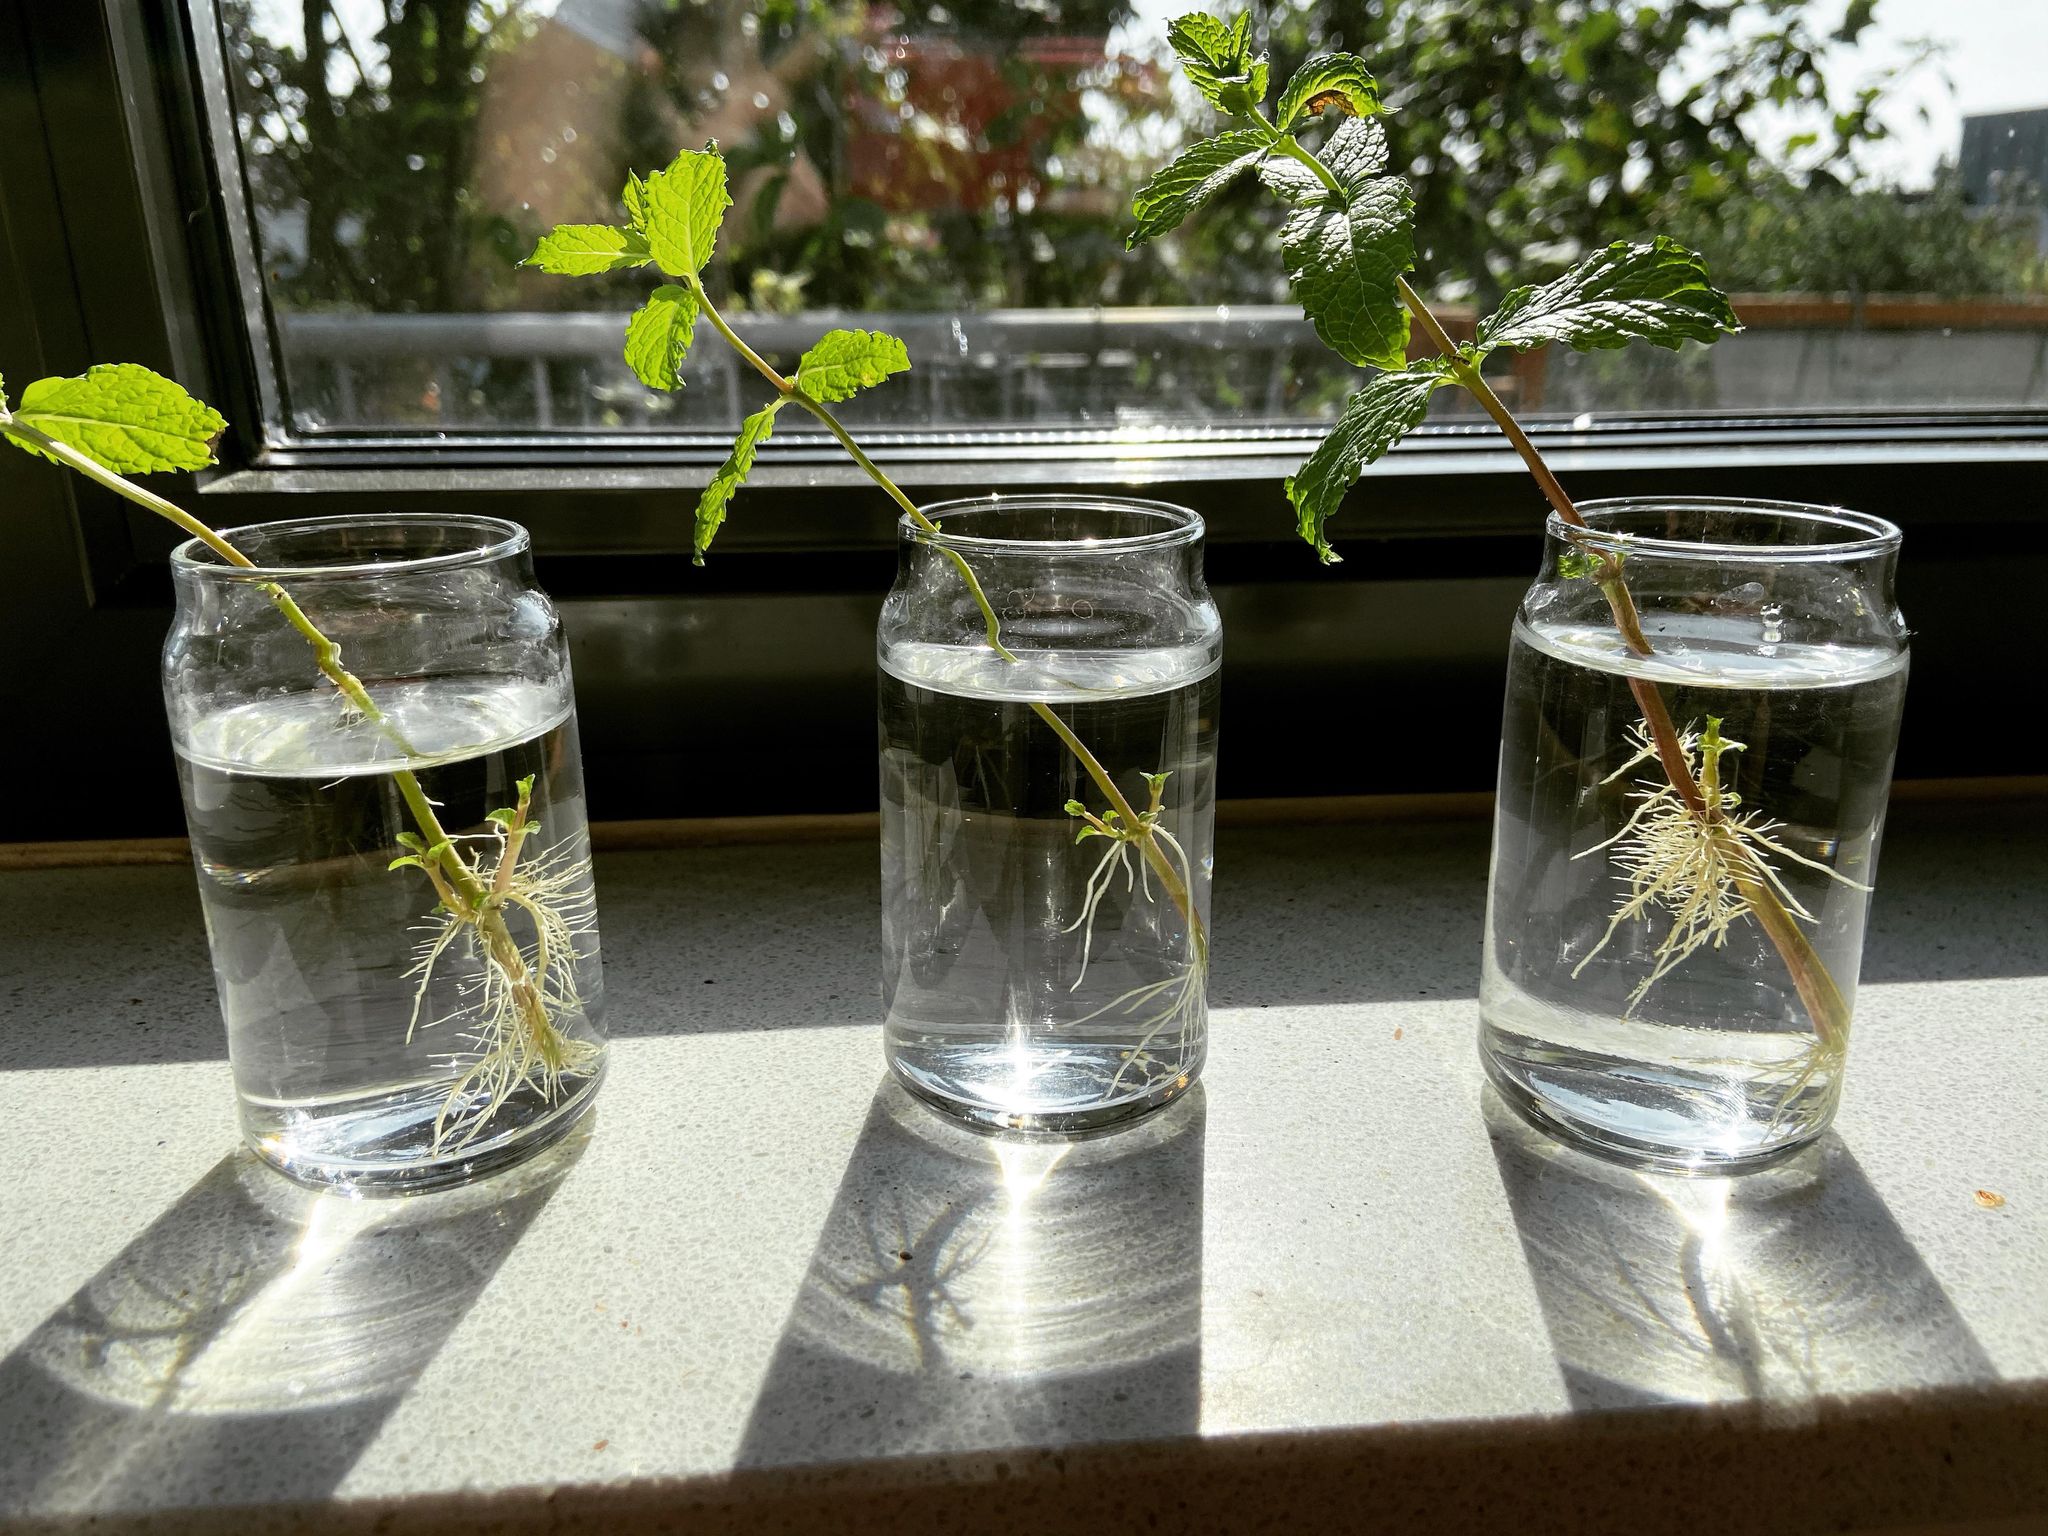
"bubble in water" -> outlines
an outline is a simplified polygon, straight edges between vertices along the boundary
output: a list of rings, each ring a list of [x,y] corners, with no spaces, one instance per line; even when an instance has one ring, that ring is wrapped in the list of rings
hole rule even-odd
[[[715,91],[722,92],[726,90],[730,83],[728,75],[722,71],[717,71],[712,75],[710,83]]]
[[[1783,610],[1781,605],[1773,603],[1763,605],[1760,611],[1762,623],[1762,641],[1764,645],[1773,647],[1782,642],[1784,637],[1782,620]]]
[[[551,164],[557,159],[557,151],[551,146],[544,146],[540,152],[540,158],[543,163]]]
[[[770,99],[766,93],[757,91],[752,98],[753,105],[756,109],[765,111],[770,105]]]
[[[424,156],[417,154],[411,154],[406,157],[406,163],[409,170],[416,172],[423,170],[426,163]]]
[[[577,130],[570,126],[565,126],[561,129],[560,138],[564,144],[572,144],[577,141],[578,135]]]

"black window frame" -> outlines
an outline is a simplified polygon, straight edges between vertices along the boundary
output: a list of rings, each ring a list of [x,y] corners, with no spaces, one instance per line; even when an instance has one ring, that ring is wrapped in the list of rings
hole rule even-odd
[[[0,361],[13,381],[133,359],[178,377],[229,416],[219,468],[166,486],[218,527],[326,511],[481,510],[531,527],[547,586],[570,601],[881,595],[892,563],[894,509],[825,441],[792,433],[770,445],[706,569],[691,570],[684,549],[690,506],[725,450],[709,435],[524,434],[437,442],[397,438],[268,442],[260,431],[264,366],[246,317],[265,297],[243,286],[235,256],[239,146],[223,143],[205,102],[210,61],[185,0],[0,0]],[[1210,524],[1210,580],[1226,600],[1239,673],[1289,707],[1342,695],[1362,677],[1402,678],[1406,652],[1442,654],[1383,627],[1356,639],[1335,619],[1290,629],[1274,615],[1366,613],[1393,582],[1448,579],[1472,590],[1433,621],[1474,628],[1446,711],[1481,720],[1498,705],[1498,670],[1480,661],[1505,645],[1504,610],[1533,567],[1545,508],[1526,471],[1489,423],[1426,427],[1365,476],[1332,529],[1348,562],[1323,569],[1296,537],[1280,483],[1314,443],[1313,427],[1141,443],[1070,430],[863,434],[897,481],[920,499],[1060,487],[1170,497],[1195,507]],[[1532,435],[1577,496],[1726,494],[1838,503],[1890,517],[1907,529],[1908,615],[1942,646],[1915,669],[1934,672],[1939,708],[1914,700],[1929,746],[1904,771],[2026,772],[2018,745],[1964,737],[1962,722],[1989,700],[1970,664],[1999,606],[2048,577],[2048,409],[1975,409],[1789,413],[1532,423]],[[0,641],[73,633],[81,661],[122,679],[111,708],[154,718],[153,680],[128,647],[168,609],[167,529],[98,488],[13,455],[0,470],[0,493],[39,513],[44,536],[18,567]],[[1485,786],[1491,755],[1476,750],[1455,779],[1235,772],[1225,792]],[[9,707],[62,709],[69,695],[59,679],[9,677]],[[781,662],[788,689],[817,685],[814,662],[794,651]],[[1255,767],[1278,747],[1245,739],[1232,760]]]

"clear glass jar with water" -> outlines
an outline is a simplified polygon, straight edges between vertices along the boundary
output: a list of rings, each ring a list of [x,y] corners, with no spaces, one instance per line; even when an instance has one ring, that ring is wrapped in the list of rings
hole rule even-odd
[[[373,1189],[448,1184],[521,1159],[560,1136],[587,1110],[603,1070],[606,1039],[593,877],[568,654],[555,609],[534,581],[526,530],[488,517],[388,517],[281,521],[225,534],[255,568],[229,566],[194,541],[173,554],[177,615],[162,658],[165,693],[245,1137],[261,1157],[301,1181]],[[313,634],[337,648],[324,676]]]
[[[1481,994],[1483,1060],[1496,1087],[1530,1121],[1586,1149],[1636,1165],[1685,1172],[1736,1171],[1777,1161],[1824,1132],[1837,1105],[1906,680],[1906,630],[1892,593],[1900,532],[1883,520],[1832,508],[1708,498],[1587,503],[1584,532],[1551,517],[1542,568],[1515,621],[1507,688]]]
[[[1193,1083],[1204,1060],[1220,623],[1202,575],[1202,520],[1179,506],[1118,499],[1007,496],[927,507],[938,534],[902,520],[898,577],[879,624],[884,996],[887,1061],[900,1080],[923,1100],[978,1125],[1028,1131],[1076,1132],[1110,1126],[1166,1104]],[[972,572],[998,616],[1001,650],[995,649],[962,569]]]

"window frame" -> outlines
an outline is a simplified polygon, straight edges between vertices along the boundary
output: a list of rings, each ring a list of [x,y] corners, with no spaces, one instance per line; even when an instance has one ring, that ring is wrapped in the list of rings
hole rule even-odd
[[[684,541],[696,492],[724,451],[706,439],[549,436],[437,444],[392,440],[271,445],[238,426],[221,442],[219,469],[152,482],[220,527],[327,512],[481,510],[525,523],[577,651],[585,749],[608,816],[671,816],[705,756],[759,767],[720,791],[723,812],[859,808],[874,780],[866,627],[893,567],[894,509],[834,450],[790,437],[763,459],[707,567],[692,569]],[[923,498],[1047,487],[1172,497],[1202,512],[1210,527],[1209,580],[1228,616],[1229,793],[1261,796],[1482,788],[1489,779],[1508,618],[1536,563],[1544,506],[1524,468],[1488,424],[1428,428],[1370,470],[1331,529],[1347,563],[1320,567],[1297,537],[1280,484],[1313,442],[1313,428],[1200,442],[1056,441],[1019,434],[864,434],[907,491]],[[0,365],[13,383],[128,359],[175,376],[237,423],[255,421],[257,368],[196,96],[199,73],[181,0],[0,0]],[[1532,432],[1575,495],[1747,495],[1844,504],[1892,518],[1908,530],[1902,599],[1919,638],[1903,773],[2031,773],[2038,767],[2013,733],[1982,730],[2001,708],[1986,648],[2013,655],[2048,576],[2048,410],[1972,410],[1638,419],[1592,427],[1536,421]],[[0,608],[0,697],[11,720],[69,722],[79,753],[24,806],[18,837],[172,832],[178,816],[153,654],[171,602],[165,556],[176,533],[98,486],[18,454],[0,454],[0,511],[9,517],[9,567]],[[1403,732],[1370,747],[1301,753],[1301,721],[1356,720],[1389,699],[1427,726],[1433,754],[1409,752]],[[777,721],[802,737],[761,737]]]
[[[113,124],[98,123],[101,148],[52,155],[60,194],[71,204],[80,179],[105,184],[111,162],[128,170],[116,222],[149,253],[161,325],[133,312],[132,289],[78,258],[79,307],[101,356],[110,317],[136,354],[196,383],[240,428],[223,443],[221,468],[196,478],[198,494],[222,522],[248,522],[288,500],[376,498],[388,507],[473,497],[534,526],[543,546],[559,555],[675,550],[683,533],[673,494],[701,487],[726,450],[715,433],[478,433],[434,442],[401,434],[295,437],[283,431],[274,327],[254,265],[253,236],[225,80],[214,0],[101,0],[97,6],[50,7],[21,5],[30,28],[83,57],[101,34],[110,82],[121,94],[126,152],[114,161]],[[1754,493],[1764,471],[1773,493],[1892,509],[1907,495],[1968,496],[1981,508],[2003,504],[2048,457],[2048,408],[1976,408],[1642,416],[1578,424],[1532,421],[1531,434],[1557,468],[1590,497],[1726,484]],[[1067,428],[864,432],[864,440],[911,494],[929,497],[1055,487],[1181,495],[1211,518],[1213,543],[1290,543],[1294,537],[1278,485],[1317,441],[1313,424],[1147,439]],[[1434,424],[1415,434],[1361,481],[1333,528],[1372,540],[1531,532],[1534,518],[1525,469],[1488,422]],[[892,520],[822,433],[789,432],[765,450],[749,488],[763,515],[733,519],[720,540],[727,556],[888,546]]]

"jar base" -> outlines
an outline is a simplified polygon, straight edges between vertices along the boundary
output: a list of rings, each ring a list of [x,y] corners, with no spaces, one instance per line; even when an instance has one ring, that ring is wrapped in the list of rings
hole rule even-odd
[[[292,1141],[281,1135],[245,1133],[245,1141],[259,1160],[292,1181],[308,1188],[371,1196],[409,1195],[445,1189],[478,1180],[521,1164],[561,1141],[590,1112],[606,1070],[602,1067],[580,1081],[544,1113],[478,1147],[452,1151],[444,1155],[397,1158],[334,1155],[303,1140]]]
[[[1119,1130],[1145,1119],[1182,1097],[1199,1078],[1199,1061],[1174,1077],[1161,1080],[1139,1093],[1109,1103],[1079,1107],[1020,1108],[961,1097],[907,1070],[900,1061],[890,1061],[891,1072],[916,1101],[969,1128],[986,1133],[1057,1138],[1082,1137]]]
[[[1502,1050],[1490,1037],[1496,1032],[1483,1025],[1480,1054],[1488,1078],[1505,1103],[1535,1129],[1573,1149],[1637,1171],[1689,1177],[1734,1176],[1762,1170],[1786,1162],[1825,1133],[1832,1121],[1832,1104],[1823,1115],[1802,1117],[1796,1127],[1771,1129],[1770,1119],[1743,1115],[1698,1124],[1701,1134],[1691,1138],[1653,1134],[1650,1126],[1684,1120],[1681,1106],[1698,1097],[1697,1086],[1680,1074],[1662,1078],[1648,1070],[1550,1052],[1539,1058]]]

